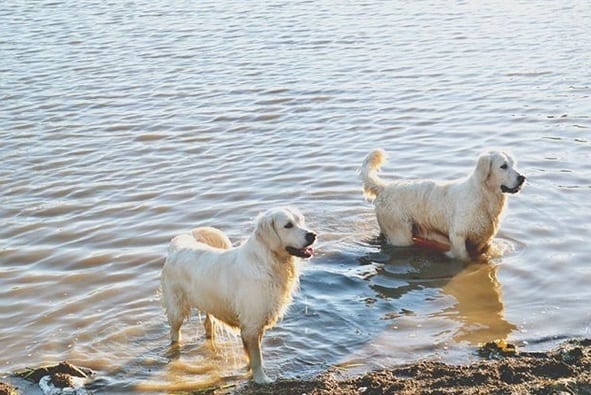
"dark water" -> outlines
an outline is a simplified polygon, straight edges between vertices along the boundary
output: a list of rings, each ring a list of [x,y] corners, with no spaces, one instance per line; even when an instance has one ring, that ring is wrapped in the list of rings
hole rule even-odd
[[[168,350],[168,330],[158,297],[159,275],[170,238],[200,224],[223,228],[235,243],[249,235],[255,215],[276,205],[297,205],[320,236],[316,258],[304,264],[301,289],[284,320],[264,338],[264,351],[270,376],[309,377],[335,364],[354,372],[431,357],[457,363],[472,358],[475,344],[501,337],[529,350],[547,348],[564,337],[590,336],[591,181],[591,6],[583,2],[494,2],[486,4],[425,2],[92,2],[9,2],[0,5],[0,345],[0,365],[3,372],[67,359],[98,371],[97,393],[180,391],[245,380],[245,361],[238,338],[224,335],[216,353],[205,343],[198,316],[183,328],[185,343],[177,359]],[[479,153],[497,146],[512,151],[529,181],[521,194],[512,198],[496,241],[502,254],[487,265],[465,265],[414,249],[382,248],[373,241],[378,232],[371,205],[363,199],[356,172],[366,154],[375,147],[385,148],[392,157],[383,174],[401,177],[455,178],[469,174]]]

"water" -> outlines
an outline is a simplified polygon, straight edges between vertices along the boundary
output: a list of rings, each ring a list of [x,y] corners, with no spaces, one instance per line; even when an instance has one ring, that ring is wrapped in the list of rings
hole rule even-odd
[[[158,297],[159,277],[169,239],[197,225],[214,225],[226,231],[235,243],[247,237],[257,214],[274,205],[297,205],[320,236],[316,258],[304,264],[301,289],[286,317],[263,340],[268,374],[278,377],[310,377],[335,364],[350,373],[428,358],[460,363],[472,359],[475,344],[502,337],[528,350],[546,349],[565,337],[590,336],[591,258],[588,230],[591,219],[591,54],[591,7],[584,2],[445,3],[437,2],[92,2],[25,2],[10,0],[0,5],[0,216],[3,225],[0,231],[0,371],[5,372],[66,359],[97,371],[96,393],[141,393],[179,391],[244,382],[247,370],[239,339],[224,334],[215,352],[205,341],[198,316],[183,328],[184,342],[179,355],[168,349],[168,330]],[[356,171],[368,151],[380,146],[391,154],[384,177],[455,178],[470,173],[478,154],[494,146],[511,150],[529,181],[520,195],[512,196],[496,243],[503,254],[486,265],[465,265],[414,249],[382,248],[374,242],[378,231],[371,204],[363,199]]]

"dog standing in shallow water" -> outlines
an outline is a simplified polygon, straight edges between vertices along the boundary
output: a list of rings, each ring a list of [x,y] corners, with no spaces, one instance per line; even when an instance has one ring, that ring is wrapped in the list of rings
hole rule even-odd
[[[195,307],[206,314],[205,325],[206,337],[213,340],[215,331],[213,318],[240,330],[242,340],[256,383],[267,383],[273,381],[264,373],[261,342],[265,330],[273,326],[286,310],[299,283],[299,272],[295,258],[310,258],[313,254],[312,244],[316,241],[316,234],[305,228],[304,218],[295,208],[270,209],[257,218],[254,232],[245,243],[232,249],[229,239],[220,231],[214,228],[196,228],[189,234],[179,235],[172,239],[161,277],[162,298],[170,326],[171,341],[176,344],[180,339],[180,327],[189,315],[191,308]]]
[[[376,175],[386,158],[384,150],[378,149],[370,153],[363,163],[361,173],[365,195],[374,199],[375,212],[382,234],[390,244],[397,246],[409,246],[420,240],[427,244],[449,248],[445,255],[466,261],[487,251],[493,238],[499,230],[501,215],[506,205],[506,193],[518,193],[526,178],[515,170],[515,161],[508,154],[501,152],[489,152],[481,155],[472,174],[464,179],[452,181],[443,181],[421,180],[385,182]]]

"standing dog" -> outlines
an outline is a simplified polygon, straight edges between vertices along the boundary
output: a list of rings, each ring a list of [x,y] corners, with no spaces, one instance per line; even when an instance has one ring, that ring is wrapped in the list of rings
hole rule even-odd
[[[205,327],[206,337],[214,340],[215,329],[212,317],[232,327],[240,329],[241,337],[256,383],[267,383],[272,381],[264,372],[261,348],[261,340],[266,329],[272,327],[285,311],[299,282],[299,274],[295,258],[310,258],[313,254],[312,244],[316,241],[316,234],[305,228],[304,217],[294,208],[270,209],[257,218],[254,233],[240,247],[232,248],[229,239],[220,231],[214,228],[196,228],[189,234],[184,234],[174,237],[169,245],[168,257],[162,271],[161,281],[163,302],[170,326],[171,342],[180,341],[180,328],[193,306],[206,314]]]
[[[501,215],[506,205],[506,193],[518,193],[526,178],[514,169],[515,161],[508,154],[501,152],[489,152],[481,155],[472,174],[464,179],[452,181],[443,181],[421,180],[385,182],[378,177],[377,173],[386,159],[386,154],[382,149],[372,151],[365,160],[360,171],[366,196],[374,199],[375,212],[382,233],[388,242],[396,246],[410,246],[420,239],[425,244],[429,244],[447,249],[446,255],[466,261],[487,251],[491,241],[499,229]]]

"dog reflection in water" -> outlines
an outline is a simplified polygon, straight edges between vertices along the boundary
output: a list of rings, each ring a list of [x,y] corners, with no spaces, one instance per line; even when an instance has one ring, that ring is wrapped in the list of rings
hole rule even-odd
[[[486,264],[474,264],[470,265],[453,277],[442,288],[443,293],[453,296],[457,302],[454,306],[444,310],[440,315],[450,317],[461,325],[452,339],[457,342],[466,341],[474,345],[498,339],[507,339],[511,332],[517,328],[514,324],[508,322],[504,316],[504,307],[502,296],[501,286],[497,279],[497,273],[499,266],[492,263]]]

